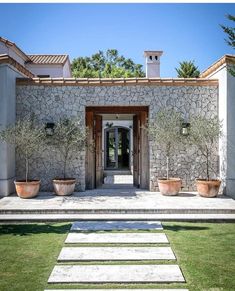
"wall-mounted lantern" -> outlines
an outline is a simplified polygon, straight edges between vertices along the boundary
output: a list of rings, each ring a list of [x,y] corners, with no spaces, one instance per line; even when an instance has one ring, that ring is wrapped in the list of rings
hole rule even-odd
[[[111,123],[107,122],[106,125],[106,127],[111,128],[113,125],[112,121]]]
[[[182,122],[181,134],[184,136],[188,136],[190,131],[190,123],[188,123],[184,122],[183,124]]]
[[[55,123],[51,122],[50,123],[46,123],[45,128],[46,134],[47,136],[51,136],[55,133],[54,132]]]

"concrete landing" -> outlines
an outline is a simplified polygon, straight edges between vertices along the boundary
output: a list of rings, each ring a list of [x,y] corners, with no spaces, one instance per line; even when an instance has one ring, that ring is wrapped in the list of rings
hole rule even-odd
[[[71,231],[95,231],[116,230],[147,230],[151,229],[158,230],[163,230],[163,228],[161,222],[157,221],[97,221],[77,221],[73,223],[71,227]]]
[[[168,239],[164,233],[98,233],[100,234],[94,233],[69,233],[65,241],[65,243],[75,244],[78,243],[131,243],[133,244],[138,243],[138,244],[145,243],[168,243]]]
[[[56,265],[53,270],[48,280],[48,283],[113,283],[143,283],[162,283],[181,282],[185,282],[185,280],[180,269],[177,265]]]
[[[155,260],[174,260],[176,259],[172,250],[170,247],[63,247],[59,255],[58,260],[59,262],[72,261],[134,261]]]

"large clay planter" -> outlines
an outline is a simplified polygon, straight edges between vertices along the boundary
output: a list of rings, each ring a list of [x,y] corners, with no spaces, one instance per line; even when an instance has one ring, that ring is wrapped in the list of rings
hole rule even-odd
[[[54,179],[53,182],[54,190],[56,194],[56,195],[63,196],[70,195],[74,192],[76,181],[76,180],[72,178],[69,178],[65,179]]]
[[[200,196],[204,197],[213,198],[211,197],[216,197],[218,194],[221,183],[221,181],[219,180],[211,180],[197,179],[196,181],[197,191]]]
[[[21,198],[31,198],[36,197],[39,191],[40,185],[40,180],[30,180],[28,181],[15,181],[14,184],[15,182],[16,191],[17,195]]]
[[[162,195],[173,196],[177,195],[181,189],[182,184],[182,180],[179,178],[168,178],[170,179],[163,178],[159,178],[158,180],[158,184],[159,190]]]

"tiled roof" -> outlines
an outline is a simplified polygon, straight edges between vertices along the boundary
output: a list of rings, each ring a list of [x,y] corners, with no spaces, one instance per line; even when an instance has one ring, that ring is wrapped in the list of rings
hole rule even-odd
[[[24,55],[27,60],[29,60],[29,58],[17,45],[13,42],[12,42],[9,40],[2,37],[0,37],[0,42],[1,42],[7,45],[8,46],[13,47],[17,50],[22,54]]]
[[[226,63],[231,63],[235,64],[235,55],[225,55],[222,57],[210,66],[200,74],[200,77],[204,78],[208,77],[211,73],[215,72],[219,67]]]
[[[62,54],[64,55],[40,55],[36,54],[38,55],[28,55],[32,63],[39,64],[64,64],[68,58],[68,55]]]
[[[11,65],[16,68],[19,72],[26,76],[30,78],[32,78],[36,75],[33,74],[23,66],[16,61],[8,55],[6,54],[1,54],[0,57],[0,64],[4,64],[6,63]]]
[[[174,78],[176,79],[168,78],[34,78],[30,79],[21,79],[17,80],[17,84],[22,85],[49,85],[58,86],[62,85],[75,86],[111,86],[140,85],[144,85],[167,86],[218,86],[218,79],[189,78]]]

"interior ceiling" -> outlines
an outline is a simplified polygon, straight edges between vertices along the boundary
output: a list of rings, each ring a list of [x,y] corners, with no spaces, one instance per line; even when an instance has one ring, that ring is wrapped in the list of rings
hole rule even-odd
[[[133,118],[134,114],[102,114],[103,120],[133,120]]]

